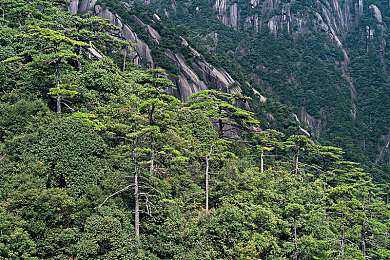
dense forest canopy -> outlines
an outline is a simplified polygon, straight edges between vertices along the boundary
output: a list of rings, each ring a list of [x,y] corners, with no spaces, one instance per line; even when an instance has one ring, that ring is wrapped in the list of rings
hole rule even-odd
[[[120,38],[120,28],[99,17],[87,15],[69,15],[66,1],[22,0],[0,0],[0,259],[341,259],[390,259],[389,187],[387,183],[375,184],[371,175],[356,163],[345,159],[343,149],[331,146],[323,146],[304,135],[298,134],[299,126],[283,116],[291,113],[291,109],[276,102],[269,104],[278,120],[277,124],[265,124],[260,107],[253,107],[254,102],[240,92],[228,93],[213,89],[204,90],[191,94],[186,103],[169,94],[175,87],[164,70],[156,68],[144,70],[132,64],[131,59],[136,47],[133,42]],[[204,57],[222,65],[230,64],[209,52]],[[171,31],[186,31],[168,22]],[[253,108],[253,113],[244,107],[248,102]],[[149,9],[138,14],[149,15]]]

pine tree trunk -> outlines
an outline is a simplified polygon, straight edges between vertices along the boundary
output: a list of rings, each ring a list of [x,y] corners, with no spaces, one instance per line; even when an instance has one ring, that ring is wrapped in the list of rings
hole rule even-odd
[[[154,133],[152,130],[151,135],[151,155],[150,159],[151,163],[150,164],[150,175],[153,176],[154,168],[154,161],[155,157],[154,150]],[[155,106],[153,103],[151,110],[149,114],[149,125],[152,126],[154,125],[153,114],[154,114]]]
[[[366,220],[363,220],[362,224],[361,235],[361,240],[362,248],[361,248],[363,257],[365,260],[366,256],[366,243],[365,234],[366,228],[365,226]],[[363,213],[365,213],[365,210],[366,198],[367,197],[363,196]]]
[[[209,182],[208,184],[209,178],[209,156],[204,157],[206,158],[206,162],[205,179],[205,183],[206,199],[206,212],[208,212],[209,208]]]
[[[345,236],[345,232],[344,227],[342,227],[341,232],[341,240],[340,251],[340,255],[342,258],[345,252],[344,251]],[[343,225],[343,221],[342,219],[342,223]],[[344,218],[344,213],[343,216]]]
[[[140,206],[139,195],[138,176],[138,170],[136,162],[136,155],[133,155],[133,161],[135,162],[135,166],[134,185],[135,206],[134,216],[135,218],[135,225],[134,223],[135,229],[135,236],[138,238],[140,234],[139,229],[139,210]]]
[[[154,134],[152,131],[151,136],[151,156],[150,171],[150,175],[153,176],[154,170],[154,161],[155,157],[154,150]]]
[[[264,170],[264,150],[261,150],[261,174],[263,174]]]
[[[206,165],[205,174],[205,182],[206,200],[206,211],[208,214],[209,206],[209,163],[210,157],[213,151],[213,145],[214,145],[213,143],[210,147],[209,153],[205,156]]]
[[[296,154],[295,170],[296,176],[298,174],[299,166],[298,168],[299,160],[299,149]]]
[[[125,74],[126,64],[127,50],[127,48],[125,48],[124,56],[123,63],[123,76]]]

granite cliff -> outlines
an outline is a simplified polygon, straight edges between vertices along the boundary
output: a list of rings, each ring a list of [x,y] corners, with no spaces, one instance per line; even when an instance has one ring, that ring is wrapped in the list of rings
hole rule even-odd
[[[165,56],[178,68],[177,76],[171,73],[168,77],[175,83],[177,89],[171,90],[172,94],[184,102],[192,93],[210,88],[218,89],[225,92],[232,93],[242,92],[238,83],[223,69],[219,69],[204,60],[201,54],[189,45],[187,41],[181,37],[182,44],[190,49],[192,53],[192,59],[188,60],[180,53],[173,53],[175,52],[167,47],[164,51]],[[125,22],[118,14],[111,12],[109,7],[105,4],[99,5],[96,0],[72,0],[69,5],[69,10],[71,14],[75,14],[95,16],[110,20],[111,23],[117,26],[121,29],[120,36],[125,39],[130,40],[137,45],[134,53],[131,58],[136,66],[140,66],[145,69],[156,68],[162,68],[154,62],[151,48],[139,37],[134,29],[137,26],[142,28],[147,34],[155,45],[159,46],[162,36],[149,24],[145,23],[135,15],[131,15],[129,19]],[[154,14],[150,21],[157,23],[161,20],[158,14]],[[126,3],[122,2],[123,6],[128,9],[132,8],[132,3]],[[145,4],[150,4],[150,1],[146,1]],[[244,105],[247,109],[249,105]]]

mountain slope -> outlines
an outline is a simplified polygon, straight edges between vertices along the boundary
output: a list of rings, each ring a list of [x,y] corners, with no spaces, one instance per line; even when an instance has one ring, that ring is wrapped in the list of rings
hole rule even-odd
[[[121,9],[116,11],[123,14],[124,18],[117,14],[112,13],[108,7],[104,4],[100,5],[95,1],[91,1],[84,0],[80,2],[76,0],[70,2],[69,11],[73,14],[77,13],[83,15],[95,15],[110,20],[115,25],[122,29],[120,36],[131,41],[137,45],[135,52],[131,58],[137,67],[139,65],[146,69],[160,67],[168,70],[171,74],[170,78],[178,88],[171,93],[185,102],[192,93],[202,90],[213,88],[227,92],[232,93],[243,92],[237,82],[223,69],[218,69],[208,63],[200,53],[191,47],[185,39],[176,34],[170,33],[163,27],[163,23],[157,14],[151,14],[144,22],[135,15],[131,5],[121,5]],[[156,31],[150,24],[158,29]],[[137,33],[141,35],[140,38]]]
[[[347,151],[349,158],[364,162],[389,163],[387,158],[389,141],[390,113],[388,102],[390,95],[387,70],[389,61],[389,52],[386,46],[388,38],[389,3],[381,1],[364,1],[360,0],[302,1],[259,0],[245,1],[222,0],[208,1],[197,0],[193,1],[140,1],[170,18],[176,25],[190,27],[193,38],[197,38],[210,49],[221,55],[226,55],[239,64],[252,77],[252,82],[260,85],[256,90],[266,97],[274,97],[284,104],[291,106],[313,130],[314,135],[322,142],[340,145]]]
[[[234,93],[242,91],[247,95],[254,97],[251,107],[261,120],[261,128],[273,127],[292,134],[300,128],[302,133],[310,134],[298,125],[303,121],[310,130],[311,137],[322,143],[341,147],[346,151],[348,159],[361,162],[371,168],[373,163],[385,166],[389,163],[388,156],[390,117],[390,111],[387,105],[390,92],[388,85],[387,16],[390,5],[375,1],[284,1],[274,0],[239,2],[230,0],[202,1],[137,1],[121,2],[114,0],[99,1],[75,0],[70,3],[69,9],[74,13],[97,15],[106,18],[123,29],[122,36],[138,44],[133,60],[144,68],[162,67],[170,73],[170,78],[178,88],[171,93],[185,101],[190,94],[203,89],[212,88]]]

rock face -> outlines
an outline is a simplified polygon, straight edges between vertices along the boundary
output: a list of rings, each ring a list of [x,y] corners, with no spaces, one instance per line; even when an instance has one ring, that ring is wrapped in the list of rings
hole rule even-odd
[[[171,94],[183,101],[187,101],[188,97],[193,93],[203,90],[207,90],[208,86],[229,93],[233,93],[242,92],[240,87],[226,71],[217,69],[203,60],[200,53],[191,47],[185,39],[181,37],[182,44],[190,48],[195,57],[191,63],[187,62],[183,55],[179,53],[174,53],[169,49],[165,49],[165,56],[175,64],[179,70],[179,74],[175,76],[170,74],[168,77],[176,85],[176,89],[171,89]],[[71,14],[88,14],[110,20],[111,23],[121,28],[121,36],[126,39],[130,40],[137,45],[135,52],[132,59],[136,66],[140,65],[144,69],[156,68],[150,47],[143,41],[142,41],[132,29],[130,24],[125,24],[120,16],[111,12],[107,9],[103,9],[100,5],[96,5],[97,0],[71,0],[69,6],[69,10]],[[152,40],[155,45],[159,45],[162,38],[158,32],[151,26],[143,22],[137,16],[133,15],[131,17],[132,22],[142,27]],[[238,28],[239,24],[239,16],[232,15],[229,19],[229,24],[234,25]],[[238,5],[233,5],[231,9],[231,13],[239,14]],[[160,21],[160,17],[156,14],[153,14],[153,22]],[[143,4],[150,4],[155,1],[145,0]],[[243,107],[249,109],[248,104],[237,104]],[[96,58],[100,54],[94,49],[93,50],[96,54]],[[125,8],[132,8],[128,3]]]
[[[186,101],[191,94],[203,90],[207,90],[207,86],[199,78],[190,68],[186,63],[185,58],[180,54],[174,54],[171,50],[167,49],[164,54],[173,62],[178,66],[180,71],[178,79],[173,82],[178,86],[181,86],[177,89],[177,93],[173,92],[173,94],[181,99],[181,100]]]
[[[165,54],[179,69],[180,72],[177,79],[173,78],[171,80],[178,86],[177,90],[173,90],[172,94],[185,102],[191,94],[203,90],[207,90],[209,86],[224,92],[233,94],[242,92],[241,88],[225,70],[218,70],[207,62],[198,60],[194,61],[189,65],[182,54],[177,54],[166,48]],[[250,109],[247,103],[243,104],[236,104],[239,106],[246,109]]]
[[[322,129],[326,127],[326,118],[322,110],[320,112],[320,119],[316,120],[314,117],[307,113],[305,108],[303,107],[302,106],[301,113],[301,122],[305,122],[314,130],[314,134],[315,134],[317,138],[319,138],[321,133]]]
[[[367,27],[366,32],[362,32],[361,38],[367,37],[370,42],[380,42],[379,49],[384,70],[386,70],[386,65],[384,57],[386,45],[385,36],[387,32],[387,26],[384,22],[382,12],[378,6],[373,4],[365,5],[364,0],[307,0],[303,1],[291,0],[252,0],[248,1],[226,0],[212,0],[208,3],[220,21],[224,24],[232,27],[236,30],[240,30],[253,31],[254,35],[266,29],[276,37],[282,33],[286,32],[291,35],[296,39],[303,37],[309,32],[313,31],[325,33],[340,49],[344,56],[343,71],[345,78],[349,81],[351,96],[355,100],[358,96],[358,91],[353,80],[348,73],[348,67],[350,63],[350,59],[348,51],[344,48],[344,42],[347,35],[353,26],[359,24],[361,19],[368,11],[372,10],[372,15],[377,21],[375,28]],[[184,9],[192,5],[196,5],[196,1],[172,1],[173,6],[170,10],[164,9],[167,16],[177,12],[177,7],[181,4]],[[212,51],[216,46],[205,46]],[[145,5],[152,2],[144,0]],[[197,8],[197,12],[203,12]],[[213,43],[219,44],[218,40]]]
[[[389,148],[390,142],[390,130],[389,128],[389,132],[386,136],[382,136],[382,138],[380,138],[384,141],[384,145],[379,149],[379,154],[375,162],[376,163],[377,163],[383,159],[386,153],[388,154],[388,157],[387,164],[390,165],[390,152]]]
[[[111,23],[121,28],[121,36],[126,39],[131,40],[132,42],[137,44],[136,53],[132,56],[132,60],[136,66],[140,65],[145,69],[154,68],[154,64],[150,49],[148,45],[138,38],[137,34],[132,31],[129,26],[123,23],[121,17],[117,15],[112,13],[107,9],[103,9],[100,5],[96,5],[97,0],[82,0],[81,3],[77,0],[72,0],[69,6],[69,10],[71,14],[80,14],[84,15],[87,14],[99,16],[99,17],[110,20]],[[150,30],[158,42],[159,35]]]
[[[349,82],[352,103],[352,108],[350,112],[351,116],[355,121],[360,111],[356,108],[357,100],[362,97],[359,94],[359,90],[355,83],[355,81],[349,73],[349,69],[351,58],[345,43],[348,32],[349,33],[363,22],[365,18],[369,18],[371,22],[362,30],[358,30],[359,38],[365,39],[368,53],[370,48],[378,50],[378,55],[381,61],[384,72],[388,74],[385,58],[386,48],[387,44],[386,39],[388,33],[387,25],[383,16],[385,5],[390,5],[390,1],[386,3],[377,4],[367,3],[363,0],[307,0],[303,1],[291,0],[286,1],[276,0],[254,0],[246,1],[224,0],[212,0],[213,9],[217,16],[225,25],[230,26],[237,30],[241,29],[247,31],[252,31],[255,35],[266,29],[276,37],[286,32],[292,36],[295,41],[300,37],[305,37],[309,32],[313,32],[325,34],[342,52],[344,59],[341,63],[341,67],[344,78]],[[322,117],[321,111],[315,117],[311,116],[302,108],[300,115],[302,121],[307,122],[313,129],[318,138],[325,127],[326,120]],[[384,151],[388,145],[380,149],[380,155],[378,161],[382,159]],[[386,144],[389,139],[390,134],[384,137]]]
[[[383,22],[382,12],[378,6],[373,4],[365,5],[363,0],[309,0],[305,1],[306,10],[301,7],[302,1],[291,0],[287,1],[275,0],[254,0],[243,2],[232,0],[213,0],[213,9],[217,16],[225,25],[233,27],[235,29],[252,30],[254,34],[257,34],[266,28],[276,37],[283,32],[293,35],[294,39],[305,35],[308,31],[312,30],[326,33],[331,40],[339,47],[344,56],[343,68],[345,77],[350,81],[351,97],[355,99],[359,96],[353,80],[347,73],[350,60],[348,52],[344,47],[343,42],[353,26],[358,24],[365,12],[371,11],[376,20],[377,24],[374,28],[367,26],[366,32],[362,32],[361,37],[366,37],[369,42],[380,42],[379,46],[382,63],[386,72],[386,65],[383,54],[385,53],[386,44],[385,35],[387,31],[387,25]],[[245,16],[240,14],[246,9]],[[253,10],[251,13],[248,8]]]
[[[74,0],[70,2],[69,7],[70,14],[77,14],[78,12],[78,10],[79,0]]]
[[[238,4],[237,3],[233,3],[228,5],[228,0],[216,0],[214,6],[213,5],[213,10],[218,13],[218,17],[225,25],[230,26],[237,30],[239,28],[240,20],[240,13],[241,11]],[[228,15],[228,11],[229,9],[229,13]]]
[[[278,32],[286,30],[290,33],[304,33],[307,29],[306,24],[316,22],[306,13],[302,13],[301,8],[296,9],[299,11],[292,12],[291,10],[298,5],[303,5],[295,0],[286,1],[276,0],[252,0],[248,3],[239,3],[233,0],[214,0],[213,10],[217,13],[218,18],[225,24],[237,28],[242,24],[244,29],[248,30],[252,28],[256,33],[264,29],[265,24],[269,28],[272,33]],[[339,37],[345,34],[350,29],[351,25],[357,22],[363,14],[363,0],[329,0],[321,1],[317,0],[313,1],[308,0],[306,6],[310,7],[309,12],[315,12],[318,19],[322,20],[320,26],[326,25],[328,28],[332,27]],[[247,12],[246,17],[240,15],[245,5],[255,10],[255,8],[261,5],[261,9],[256,9],[259,11]]]

